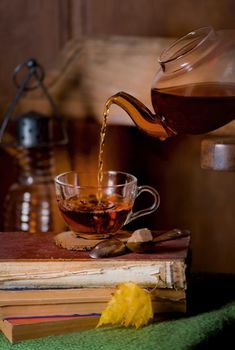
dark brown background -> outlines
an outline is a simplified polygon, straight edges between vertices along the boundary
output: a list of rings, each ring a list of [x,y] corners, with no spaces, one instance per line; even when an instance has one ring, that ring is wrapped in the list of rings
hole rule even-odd
[[[30,57],[36,57],[49,73],[65,44],[71,39],[86,36],[107,36],[118,35],[127,36],[131,35],[156,37],[160,36],[175,37],[180,36],[195,28],[210,24],[216,29],[235,28],[234,14],[235,4],[234,0],[196,0],[76,0],[0,0],[0,39],[1,44],[0,67],[0,110],[2,115],[14,92],[11,77],[13,69]],[[157,188],[161,196],[161,207],[157,213],[149,217],[149,221],[143,220],[136,221],[136,226],[151,226],[151,228],[162,229],[176,227],[189,228],[192,232],[193,269],[202,271],[235,272],[235,215],[235,173],[206,171],[200,168],[200,143],[203,136],[180,136],[163,142],[150,138],[139,132],[136,127],[121,126],[110,126],[107,136],[106,155],[106,168],[113,168],[134,173],[138,178],[140,184],[148,184]],[[70,152],[73,167],[80,169],[84,162],[93,164],[96,158],[99,132],[99,125],[77,121],[76,127],[70,125]],[[0,156],[1,196],[2,201],[7,188],[14,179],[14,168],[11,158],[2,150]]]

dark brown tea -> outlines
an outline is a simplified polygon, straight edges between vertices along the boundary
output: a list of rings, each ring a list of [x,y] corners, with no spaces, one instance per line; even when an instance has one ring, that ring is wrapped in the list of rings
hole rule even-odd
[[[169,88],[162,89],[152,89],[152,103],[155,110],[160,117],[165,117],[161,120],[173,131],[177,133],[199,134],[208,132],[216,129],[235,119],[235,84],[215,83],[203,83],[201,84],[192,84]]]
[[[65,200],[59,199],[58,204],[63,217],[65,221],[72,230],[79,233],[80,237],[84,232],[87,239],[88,234],[92,236],[98,234],[102,235],[112,233],[118,231],[123,225],[127,217],[131,210],[131,206],[119,195],[113,195],[109,197],[97,199],[96,195],[91,195],[86,198],[82,198],[75,195]]]

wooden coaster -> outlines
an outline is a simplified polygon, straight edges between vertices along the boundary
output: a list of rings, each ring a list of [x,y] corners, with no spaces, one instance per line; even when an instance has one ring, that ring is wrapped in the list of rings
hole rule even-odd
[[[57,245],[61,247],[69,250],[88,251],[92,249],[98,242],[99,244],[99,240],[90,240],[79,237],[72,231],[66,231],[56,235],[54,239],[55,239],[56,246]]]
[[[101,241],[102,240],[95,240],[97,239],[92,240],[86,239],[79,237],[72,231],[66,231],[58,234],[54,237],[56,245],[69,250],[86,251],[90,251],[95,245]],[[130,237],[131,233],[127,231],[120,231],[113,236],[114,237],[115,237],[125,242],[126,242],[129,237]]]

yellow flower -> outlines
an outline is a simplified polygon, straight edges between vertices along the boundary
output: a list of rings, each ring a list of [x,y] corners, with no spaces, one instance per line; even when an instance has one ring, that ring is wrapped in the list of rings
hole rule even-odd
[[[97,327],[106,324],[118,324],[123,325],[126,327],[130,326],[134,326],[137,328],[147,325],[150,319],[153,318],[153,311],[150,293],[137,285],[133,283],[129,282],[117,286],[116,290],[108,304],[106,308],[102,313]]]

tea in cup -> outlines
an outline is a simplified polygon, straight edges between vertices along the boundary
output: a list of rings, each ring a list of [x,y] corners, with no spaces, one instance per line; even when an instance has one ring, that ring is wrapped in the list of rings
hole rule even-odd
[[[107,238],[116,233],[125,225],[142,216],[152,213],[159,207],[160,201],[159,193],[153,188],[149,186],[137,186],[137,178],[130,174],[117,171],[111,171],[103,172],[101,183],[97,181],[97,173],[86,173],[71,171],[59,175],[55,177],[56,195],[58,206],[65,222],[69,227],[73,231],[80,237],[88,239],[100,239]],[[143,192],[147,192],[151,194],[153,199],[152,204],[148,207],[133,213],[133,206],[136,198]]]

